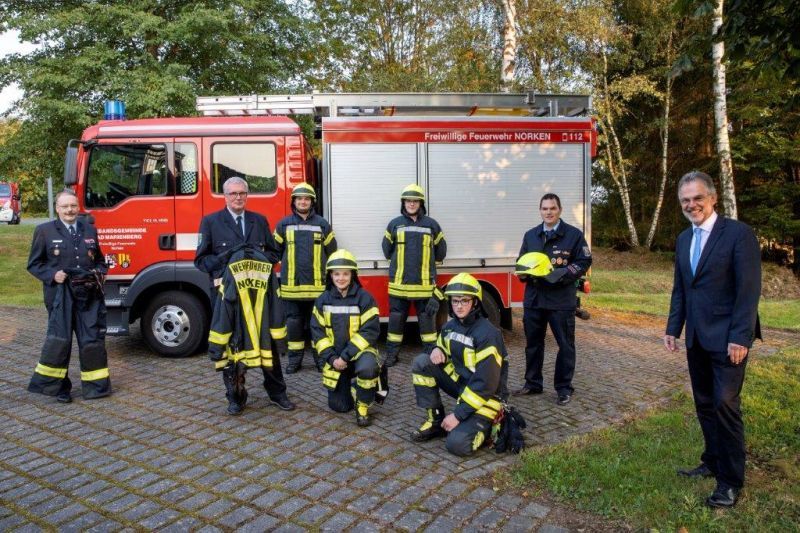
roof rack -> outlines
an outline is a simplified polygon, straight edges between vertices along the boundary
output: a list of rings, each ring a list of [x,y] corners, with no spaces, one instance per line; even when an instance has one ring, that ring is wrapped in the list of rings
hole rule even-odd
[[[506,115],[549,117],[562,116],[580,116],[588,114],[591,108],[591,97],[587,95],[569,95],[537,94],[533,91],[522,93],[324,93],[273,95],[209,96],[196,98],[196,110],[206,116],[313,115],[317,122],[324,117],[351,116],[389,116],[444,115],[466,116],[481,115]]]

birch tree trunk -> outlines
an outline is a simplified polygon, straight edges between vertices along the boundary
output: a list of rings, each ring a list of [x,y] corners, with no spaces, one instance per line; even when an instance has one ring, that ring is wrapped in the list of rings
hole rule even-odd
[[[517,31],[516,0],[501,0],[504,13],[504,41],[501,76],[501,88],[503,92],[510,92],[514,82],[515,76],[517,45]]]
[[[666,84],[664,98],[664,108],[663,123],[661,129],[662,155],[661,158],[661,170],[662,174],[657,202],[653,215],[651,224],[645,244],[646,248],[651,249],[658,223],[663,202],[668,172],[669,119],[670,115],[671,95],[671,90],[673,82],[673,76],[671,71],[667,71]],[[673,32],[670,32],[667,45],[667,51],[666,62],[668,69],[672,64],[672,54]]]
[[[726,99],[726,69],[723,61],[724,53],[724,41],[718,38],[723,21],[723,14],[724,0],[716,0],[712,24],[712,51],[713,73],[714,113],[716,136],[716,146],[720,164],[720,177],[722,202],[726,216],[734,219],[738,218],[734,183],[732,162],[728,132],[728,125]]]

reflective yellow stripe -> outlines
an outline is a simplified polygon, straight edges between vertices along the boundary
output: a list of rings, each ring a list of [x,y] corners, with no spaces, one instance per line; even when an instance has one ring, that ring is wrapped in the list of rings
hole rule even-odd
[[[387,332],[387,340],[391,342],[399,343],[402,342],[403,338],[403,334],[397,334],[395,333]]]
[[[327,326],[327,323],[324,315],[320,312],[316,306],[314,306],[312,312],[313,316],[316,317],[316,318],[320,325],[324,327]]]
[[[323,367],[322,374],[322,381],[324,386],[330,389],[335,389],[339,378],[342,374],[338,371],[328,363],[326,362]]]
[[[474,356],[475,360],[475,366],[483,360],[490,356],[494,356],[496,361],[499,366],[502,366],[502,357],[498,350],[495,346],[491,346],[477,352]]]
[[[360,328],[360,319],[359,315],[349,316],[349,335],[351,339],[356,335]]]
[[[326,246],[330,244],[330,243],[334,238],[334,233],[332,230],[328,235],[323,242],[324,245]]]
[[[333,348],[333,342],[330,338],[326,336],[327,337],[323,337],[315,343],[315,347],[318,354],[322,354],[323,351],[329,348]]]
[[[454,365],[452,361],[448,361],[444,368],[445,373],[455,382],[459,381],[458,380],[458,376],[455,370]]]
[[[432,343],[436,341],[437,337],[437,335],[434,331],[433,333],[421,334],[421,338],[422,342],[428,343]]]
[[[271,337],[275,340],[279,340],[285,338],[287,335],[287,328],[284,326],[280,328],[270,328],[270,333]]]
[[[62,379],[66,377],[68,369],[66,368],[59,368],[47,366],[40,363],[35,367],[35,372],[39,374],[44,376]]]
[[[437,338],[436,342],[437,346],[449,356],[449,346],[445,344],[445,340],[444,339],[440,334]]]
[[[290,300],[295,299],[316,299],[324,290],[324,286],[321,282],[319,286],[308,284],[288,286],[284,285],[280,287],[280,296],[284,299]]]
[[[364,350],[368,348],[369,344],[367,340],[362,337],[359,333],[350,338],[350,342],[351,342],[360,350]]]
[[[434,245],[438,245],[440,241],[444,239],[444,234],[443,232],[439,232],[434,241]]]
[[[385,232],[385,238],[391,243],[393,243],[393,240],[392,235],[387,229]]]
[[[484,405],[485,401],[482,397],[472,391],[469,387],[465,387],[463,391],[460,396],[460,400],[461,399],[477,411]]]
[[[402,280],[404,268],[405,232],[400,229],[397,233],[396,263],[396,271],[394,280],[394,284],[398,285],[402,284]],[[390,295],[391,291],[392,284],[390,282]]]
[[[476,364],[475,356],[475,352],[472,348],[464,347],[462,355],[465,367],[466,367],[473,372],[475,372]]]
[[[472,450],[474,451],[478,449],[483,443],[485,439],[485,433],[482,431],[478,431],[473,439],[472,446]]]
[[[214,363],[215,369],[218,370],[223,368],[228,365],[229,361],[226,359],[221,359],[223,360],[215,361]]]
[[[477,414],[485,417],[490,420],[494,420],[502,407],[502,405],[497,401],[489,398],[481,408],[476,411]]]
[[[280,244],[281,244],[285,241],[284,240],[280,235],[277,230],[273,233],[273,237],[276,242]]]
[[[356,381],[357,386],[362,387],[360,388],[367,389],[376,388],[378,384],[379,378],[367,379],[363,379],[357,376]]]
[[[434,291],[435,285],[414,285],[389,282],[389,294],[393,296],[409,299],[421,299],[430,297]]]
[[[291,350],[297,351],[298,350],[303,350],[305,347],[305,341],[289,341],[288,344],[288,349]]]
[[[322,254],[321,250],[322,246],[321,243],[314,241],[313,248],[313,272],[314,282],[315,286],[321,286],[322,284],[321,278],[322,278],[322,262],[321,258]]]
[[[379,316],[379,311],[377,307],[373,307],[361,314],[360,318],[361,324],[365,324],[368,320],[375,316]]]
[[[94,381],[109,378],[109,370],[108,367],[92,371],[81,371],[81,381]]]
[[[287,277],[285,285],[288,286],[295,286],[295,264],[296,260],[295,253],[295,231],[290,229],[286,232],[287,238],[287,261],[288,265],[284,265],[287,267]]]
[[[436,383],[435,378],[418,374],[412,374],[412,379],[413,385],[425,386],[426,387],[437,387]]]
[[[260,366],[270,369],[273,367],[273,355],[271,350],[261,350],[261,355]]]
[[[208,341],[215,344],[222,345],[227,345],[229,340],[231,336],[231,333],[224,334],[211,330],[209,333]]]
[[[435,287],[433,291],[432,296],[435,297],[439,300],[444,300],[445,296],[444,294],[439,287]]]
[[[422,240],[422,248],[421,269],[420,273],[423,286],[430,284],[430,275],[431,271],[430,266],[431,248],[431,236],[427,234],[424,234]]]

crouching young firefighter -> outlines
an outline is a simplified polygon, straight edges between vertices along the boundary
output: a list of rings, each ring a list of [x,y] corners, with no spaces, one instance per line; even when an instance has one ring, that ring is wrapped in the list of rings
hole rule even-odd
[[[391,367],[397,363],[405,325],[411,304],[415,305],[423,350],[429,353],[434,348],[436,340],[436,316],[443,296],[436,285],[436,263],[444,260],[447,250],[444,235],[438,222],[426,214],[424,190],[419,186],[412,183],[401,192],[401,215],[389,222],[382,243],[382,249],[385,257],[390,261],[389,274],[389,298],[390,312],[386,348],[386,366]]]
[[[263,384],[271,402],[284,410],[292,410],[296,407],[288,398],[281,370],[277,342],[282,342],[286,336],[283,311],[277,293],[277,281],[270,260],[256,246],[241,243],[232,250],[218,288],[219,293],[215,301],[209,336],[209,357],[215,364],[215,368],[222,373],[228,404],[227,412],[231,415],[239,415],[245,407],[248,395],[245,385],[245,374],[248,368],[261,368],[263,375]]]
[[[478,281],[469,274],[461,273],[452,278],[445,288],[445,294],[449,299],[449,312],[452,319],[444,326],[437,339],[437,345],[430,354],[420,353],[412,363],[411,371],[418,406],[426,409],[427,419],[411,436],[412,440],[420,442],[447,435],[446,449],[457,456],[467,456],[473,453],[486,441],[496,417],[503,407],[502,403],[507,397],[507,354],[501,332],[490,323],[482,306],[482,289]],[[446,416],[440,395],[440,389],[458,400],[455,409]]]
[[[310,319],[315,299],[325,290],[325,266],[328,256],[337,249],[337,244],[330,224],[314,211],[316,195],[313,187],[306,183],[299,183],[292,191],[292,213],[281,220],[276,227],[274,237],[278,251],[281,255],[280,295],[284,306],[288,336],[288,364],[285,371],[289,375],[300,370],[304,356],[306,332],[310,327]],[[314,360],[317,370],[321,371],[324,361],[314,352]]]
[[[28,387],[29,391],[56,397],[57,401],[68,404],[72,401],[70,380],[68,374],[73,331],[78,342],[81,376],[81,391],[84,399],[93,399],[107,396],[112,393],[105,345],[106,311],[102,286],[107,267],[99,245],[96,229],[86,222],[77,220],[78,202],[75,193],[69,189],[57,193],[55,204],[58,219],[39,225],[35,230],[27,268],[30,273],[43,282],[44,300],[49,315],[46,337],[40,358]]]
[[[328,404],[331,409],[338,412],[349,412],[355,405],[357,425],[363,427],[370,425],[369,407],[376,400],[382,403],[387,393],[386,371],[381,369],[378,352],[375,347],[380,330],[379,313],[375,300],[360,284],[357,274],[357,264],[354,256],[346,250],[340,249],[332,254],[327,262],[327,289],[315,300],[311,323],[312,339],[319,355],[325,362],[322,373],[323,384],[328,390]]]

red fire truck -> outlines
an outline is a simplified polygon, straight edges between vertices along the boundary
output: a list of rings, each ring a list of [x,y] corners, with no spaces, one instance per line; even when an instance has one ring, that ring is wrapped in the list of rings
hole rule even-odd
[[[20,195],[17,183],[0,181],[0,222],[5,222],[11,225],[20,223],[21,219],[20,210],[21,212]]]
[[[458,271],[469,271],[484,285],[484,303],[493,322],[511,327],[511,308],[522,304],[524,288],[512,274],[524,231],[539,223],[538,200],[545,192],[555,192],[563,199],[565,220],[590,234],[590,168],[597,143],[593,120],[587,116],[589,97],[524,94],[324,94],[271,96],[199,97],[196,105],[202,117],[103,121],[85,130],[80,140],[69,141],[65,169],[65,184],[75,187],[84,213],[93,218],[110,268],[106,286],[109,335],[124,335],[138,318],[143,337],[153,350],[168,357],[194,354],[205,342],[210,313],[207,277],[192,266],[201,217],[224,207],[222,184],[229,176],[244,176],[250,186],[247,209],[265,213],[272,228],[290,211],[291,187],[305,181],[316,186],[322,214],[332,223],[339,245],[353,252],[360,262],[359,278],[378,301],[382,317],[388,317],[388,264],[381,252],[381,241],[387,222],[399,214],[401,189],[412,182],[426,190],[428,212],[442,225],[448,244],[448,257],[438,269],[440,286]],[[296,122],[284,115],[313,114],[322,142],[318,157]]]

